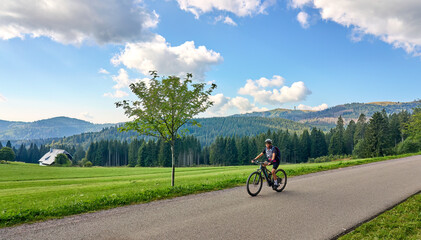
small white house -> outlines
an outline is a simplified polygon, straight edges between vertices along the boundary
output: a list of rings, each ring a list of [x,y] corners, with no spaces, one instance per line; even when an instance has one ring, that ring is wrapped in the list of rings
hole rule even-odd
[[[56,156],[59,154],[66,154],[71,161],[72,159],[72,158],[71,154],[64,150],[60,149],[49,149],[51,150],[44,155],[44,156],[39,159],[39,164],[42,166],[46,166],[54,164]]]

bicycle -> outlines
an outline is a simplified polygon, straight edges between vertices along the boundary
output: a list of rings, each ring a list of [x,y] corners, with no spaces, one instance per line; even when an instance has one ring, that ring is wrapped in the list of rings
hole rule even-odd
[[[273,182],[272,173],[264,166],[262,166],[263,162],[256,161],[255,163],[260,165],[260,166],[257,171],[251,173],[247,180],[247,189],[248,193],[252,196],[257,196],[261,190],[263,185],[263,181],[266,180],[268,184],[270,188],[272,185],[272,189],[278,192],[282,192],[286,186],[287,182],[287,176],[286,172],[282,169],[277,169],[275,173],[278,179],[278,186],[275,187]],[[262,176],[263,174],[264,178]]]

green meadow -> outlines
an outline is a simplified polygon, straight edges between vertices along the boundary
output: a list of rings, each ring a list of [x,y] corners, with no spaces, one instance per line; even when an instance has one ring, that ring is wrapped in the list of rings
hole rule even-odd
[[[382,239],[399,240],[397,239],[408,240],[417,240],[421,239],[421,194],[416,194],[394,208],[382,214],[370,221],[361,225],[351,232],[339,238],[341,240]]]
[[[72,167],[43,167],[33,164],[13,162],[9,164],[0,164],[0,227],[4,227],[22,223],[61,217],[69,215],[93,211],[131,204],[140,203],[190,194],[216,190],[237,186],[244,185],[249,174],[257,169],[257,165],[243,166],[199,167],[176,168],[176,187],[170,187],[171,168],[164,168],[94,167],[90,168]],[[286,171],[289,176],[296,176],[321,171],[401,157],[410,156],[411,154],[399,156],[329,162],[325,163],[298,164],[280,165]]]

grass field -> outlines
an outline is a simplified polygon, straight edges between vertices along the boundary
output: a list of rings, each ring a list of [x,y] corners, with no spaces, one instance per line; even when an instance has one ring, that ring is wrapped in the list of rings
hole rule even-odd
[[[92,211],[130,204],[146,202],[161,199],[237,186],[244,185],[248,175],[258,167],[254,166],[200,167],[176,168],[176,187],[172,188],[170,184],[171,168],[139,168],[117,167],[110,168],[102,167],[85,168],[71,167],[42,167],[34,164],[12,163],[10,164],[0,164],[0,227],[41,220]],[[332,169],[378,161],[400,157],[411,156],[409,154],[400,156],[340,161],[322,163],[287,165],[280,165],[286,171],[289,176],[293,176]]]
[[[407,240],[417,240],[421,239],[421,194],[417,194],[394,208],[382,214],[370,221],[360,226],[353,231],[339,238],[340,240],[363,239],[381,239],[400,240],[398,239]]]

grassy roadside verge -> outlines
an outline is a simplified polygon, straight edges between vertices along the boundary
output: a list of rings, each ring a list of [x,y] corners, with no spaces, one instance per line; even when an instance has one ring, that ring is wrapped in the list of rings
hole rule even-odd
[[[339,238],[340,240],[367,239],[385,239],[396,240],[401,239],[416,240],[421,239],[421,194],[416,194],[397,206],[390,210],[385,212],[372,220],[361,225],[351,232]]]
[[[202,167],[182,168],[176,169],[176,187],[172,188],[170,184],[171,169],[167,168],[65,168],[43,167],[31,164],[13,163],[0,165],[0,227],[12,226],[18,224],[82,213],[138,203],[142,203],[191,194],[217,190],[244,185],[248,175],[255,170],[257,166]],[[287,171],[288,176],[294,176],[380,161],[410,156],[418,154],[407,154],[403,155],[322,163],[285,165],[280,166]]]

